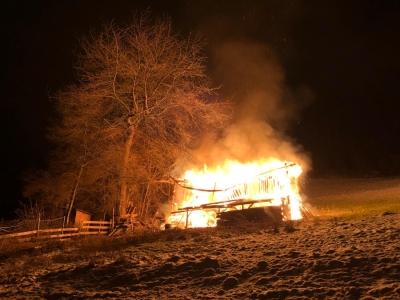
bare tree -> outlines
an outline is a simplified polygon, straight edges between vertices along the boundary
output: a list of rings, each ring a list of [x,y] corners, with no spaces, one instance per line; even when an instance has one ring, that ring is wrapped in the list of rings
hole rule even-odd
[[[119,27],[113,22],[106,24],[100,32],[93,32],[80,40],[82,50],[76,67],[79,83],[60,92],[54,97],[60,116],[61,123],[52,130],[51,139],[61,146],[57,149],[59,161],[68,152],[68,164],[64,163],[66,169],[75,170],[76,175],[71,188],[70,207],[76,199],[84,195],[101,207],[111,207],[118,204],[121,214],[125,214],[129,206],[134,205],[143,218],[152,213],[160,200],[165,198],[166,185],[160,182],[171,170],[177,158],[188,154],[194,141],[203,134],[222,127],[229,118],[230,105],[225,102],[212,101],[214,93],[210,80],[205,73],[205,58],[202,53],[204,42],[196,35],[182,40],[173,30],[170,19],[166,17],[152,21],[149,11],[135,16],[133,22],[129,26]]]

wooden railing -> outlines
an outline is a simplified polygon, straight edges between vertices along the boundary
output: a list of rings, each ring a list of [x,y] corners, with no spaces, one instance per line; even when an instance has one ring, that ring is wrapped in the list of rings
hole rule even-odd
[[[79,228],[60,228],[52,229],[34,230],[30,231],[7,234],[0,235],[0,239],[14,238],[29,239],[36,238],[40,239],[53,238],[57,238],[61,239],[81,235],[93,235],[108,234],[111,230],[112,222],[106,221],[84,221]]]
[[[80,227],[80,229],[79,233],[82,234],[106,234],[110,231],[112,223],[113,222],[105,221],[84,221]]]

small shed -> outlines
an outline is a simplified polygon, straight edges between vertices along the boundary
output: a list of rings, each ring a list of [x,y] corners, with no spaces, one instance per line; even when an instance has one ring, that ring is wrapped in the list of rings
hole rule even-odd
[[[84,221],[91,221],[92,214],[89,213],[79,209],[74,209],[75,214],[74,223],[74,227],[80,227]]]

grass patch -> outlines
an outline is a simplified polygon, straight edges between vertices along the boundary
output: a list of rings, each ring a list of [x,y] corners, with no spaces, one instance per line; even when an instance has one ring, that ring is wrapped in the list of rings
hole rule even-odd
[[[369,185],[367,180],[363,180],[361,185],[358,181],[352,180],[347,181],[341,180],[335,181],[330,179],[328,183],[320,180],[313,183],[316,185],[323,185],[323,187],[319,186],[314,187],[318,192],[308,198],[308,202],[311,206],[314,214],[324,217],[359,217],[375,215],[390,211],[393,212],[400,212],[400,179],[395,181],[392,179],[381,179],[380,181],[373,179]]]

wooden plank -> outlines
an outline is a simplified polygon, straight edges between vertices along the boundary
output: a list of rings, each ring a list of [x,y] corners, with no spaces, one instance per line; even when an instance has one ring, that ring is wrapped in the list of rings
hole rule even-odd
[[[48,235],[50,233],[59,232],[60,234],[63,232],[78,232],[79,230],[79,228],[60,228],[56,229],[51,229],[41,230],[37,231],[37,230],[32,231],[22,232],[4,235],[1,235],[0,238],[4,238],[21,237],[27,237],[31,235],[35,235],[44,236]]]
[[[24,236],[37,234],[37,230],[33,230],[35,231],[31,231],[16,233],[4,235],[0,236],[3,238],[14,237],[22,237]]]
[[[63,238],[77,236],[80,234],[78,233],[70,233],[66,234],[52,235],[48,236],[51,238]]]
[[[60,228],[56,229],[51,229],[41,230],[40,229],[39,234],[44,233],[61,232],[68,232],[73,231],[71,232],[77,231],[75,232],[79,231],[79,228]]]
[[[107,226],[82,226],[81,229],[86,229],[101,230],[107,230],[111,227],[109,226],[105,227]]]
[[[82,231],[84,232],[80,232],[79,235],[95,235],[102,234],[106,234],[109,232],[105,231]]]
[[[83,220],[82,225],[91,224],[101,224],[106,225],[110,225],[113,223],[110,221],[84,221]]]
[[[80,235],[80,233],[76,232],[78,233],[71,233],[61,234],[45,235],[37,237],[31,237],[33,238],[44,239],[51,238],[49,239],[56,238],[61,238],[59,239],[66,238],[75,237]]]

